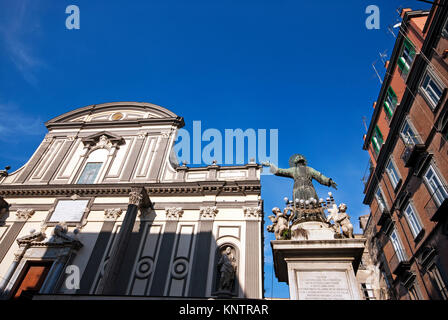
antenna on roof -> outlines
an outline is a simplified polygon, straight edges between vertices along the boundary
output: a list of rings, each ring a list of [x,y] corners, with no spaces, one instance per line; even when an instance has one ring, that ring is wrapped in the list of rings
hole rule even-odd
[[[394,26],[390,25],[389,24],[387,28],[388,30],[393,36],[395,38],[397,37],[394,32],[393,30]]]
[[[383,83],[383,82],[375,66],[375,64],[376,64],[378,60],[374,60],[376,61],[372,63],[372,66],[381,84]]]
[[[363,115],[362,120],[366,130],[366,132],[368,132],[368,128],[366,122],[366,117],[364,116]]]
[[[379,53],[380,58],[384,65],[386,64],[386,60],[385,60],[387,57],[387,48],[383,53]]]

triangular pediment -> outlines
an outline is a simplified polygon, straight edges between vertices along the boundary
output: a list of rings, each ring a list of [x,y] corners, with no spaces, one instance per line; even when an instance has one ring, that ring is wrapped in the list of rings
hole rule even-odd
[[[81,242],[67,235],[65,231],[62,231],[56,227],[53,234],[50,238],[47,238],[46,234],[42,232],[36,232],[17,239],[17,243],[21,246],[34,247],[52,247],[56,246],[60,247],[61,246],[66,247],[80,248],[83,246]]]
[[[122,137],[107,131],[103,131],[96,133],[86,137],[82,138],[82,142],[86,145],[90,145],[92,146],[97,144],[102,140],[106,138],[109,141],[113,144],[119,145],[124,143],[124,139]]]

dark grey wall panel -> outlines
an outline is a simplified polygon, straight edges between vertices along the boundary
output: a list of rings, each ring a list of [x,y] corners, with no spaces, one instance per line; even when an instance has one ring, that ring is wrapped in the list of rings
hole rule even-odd
[[[206,297],[206,291],[207,277],[205,276],[208,272],[209,261],[211,253],[210,252],[210,247],[212,239],[212,233],[213,221],[201,221],[199,227],[199,233],[196,238],[196,244],[195,253],[192,266],[191,273],[190,288],[189,296],[194,297]]]
[[[154,277],[150,291],[150,296],[163,296],[166,282],[171,260],[172,251],[173,249],[177,226],[177,221],[168,221],[166,224],[156,266]]]

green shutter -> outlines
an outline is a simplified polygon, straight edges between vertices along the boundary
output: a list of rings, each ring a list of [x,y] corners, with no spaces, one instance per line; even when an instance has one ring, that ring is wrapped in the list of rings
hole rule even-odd
[[[379,130],[378,126],[375,126],[375,130],[372,137],[371,141],[375,151],[378,154],[383,143],[383,136],[380,130]]]
[[[416,53],[415,46],[408,38],[405,38],[402,51],[401,50],[401,55],[398,60],[397,63],[400,70],[406,73],[409,71],[409,66],[407,66],[406,62],[403,56],[403,51],[405,46],[408,50],[409,52],[409,54],[412,58],[413,59],[414,58]]]
[[[382,145],[384,140],[383,141],[383,136],[379,128],[377,127],[379,126],[375,126],[375,131],[378,138],[380,144]]]
[[[404,69],[406,65],[405,60],[403,57],[401,57],[399,58],[397,63],[400,70],[403,70]]]
[[[393,98],[391,99],[396,101],[397,100],[397,96],[393,89],[391,89],[393,88],[389,86],[388,91],[387,89],[388,94]]]
[[[397,96],[393,89],[389,85],[386,95],[390,97],[390,101],[392,101],[392,105],[389,105],[386,98],[385,100],[383,106],[384,104],[384,108],[389,118],[391,118],[393,114],[398,101]]]
[[[380,148],[378,144],[377,138],[376,137],[372,137],[372,140],[371,141],[373,146],[376,153],[377,155],[379,152]]]
[[[391,118],[393,114],[393,112],[387,101],[385,101],[383,105],[384,105],[384,108],[389,119],[390,118]]]
[[[404,42],[404,46],[406,46],[409,50],[411,56],[414,57],[416,52],[415,47],[415,46],[407,37]]]

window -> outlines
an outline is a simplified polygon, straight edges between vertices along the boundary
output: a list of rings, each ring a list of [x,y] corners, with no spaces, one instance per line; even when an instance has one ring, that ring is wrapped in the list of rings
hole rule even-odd
[[[410,68],[415,57],[415,53],[416,53],[414,44],[408,39],[406,38],[403,45],[402,53],[397,63],[399,68],[403,74],[407,74]]]
[[[103,175],[105,170],[103,164],[107,163],[109,154],[108,150],[104,148],[99,148],[101,149],[97,149],[90,153],[82,170],[77,181],[77,184],[93,184],[97,182],[101,181]]]
[[[406,255],[404,250],[399,239],[398,234],[396,231],[396,229],[394,229],[391,234],[390,237],[390,239],[396,254],[399,262],[404,261],[406,261]]]
[[[394,112],[397,105],[397,100],[398,102],[397,96],[392,87],[389,87],[387,91],[386,96],[384,103],[384,108],[386,112],[387,117],[390,119],[392,116]]]
[[[390,159],[386,167],[386,171],[388,175],[392,185],[394,189],[396,188],[400,180],[400,177],[397,169],[392,159]]]
[[[374,291],[371,285],[366,283],[362,283],[361,285],[364,295],[365,299],[368,300],[376,300],[376,299],[374,295]]]
[[[442,31],[442,35],[446,37],[448,36],[448,18],[445,23],[444,27]]]
[[[52,261],[31,261],[26,264],[24,273],[19,279],[12,294],[13,299],[24,298],[31,298],[33,294],[38,293],[42,287],[50,269],[52,265]]]
[[[380,209],[382,213],[387,207],[384,196],[383,195],[382,191],[380,187],[378,187],[375,193],[375,196],[378,203]]]
[[[89,162],[91,163],[87,163],[85,167],[78,180],[77,184],[93,184],[95,181],[101,168],[102,164],[101,162]]]
[[[419,143],[420,142],[417,135],[414,130],[411,126],[409,122],[406,119],[403,126],[403,127],[401,131],[401,136],[404,141],[405,145],[412,145],[412,146]]]
[[[441,179],[440,179],[432,165],[430,165],[427,171],[424,176],[424,180],[425,180],[430,191],[437,206],[440,206],[447,197],[448,199],[448,194],[446,188],[447,187],[442,184]]]
[[[412,203],[409,203],[405,209],[404,212],[414,238],[419,234],[422,229],[422,227],[417,215],[416,211]]]
[[[448,300],[448,289],[441,275],[439,270],[436,265],[433,265],[429,270],[430,275],[433,281],[437,287],[441,296],[442,300]]]
[[[60,221],[69,222],[80,222],[84,214],[88,204],[89,200],[59,200],[48,222],[62,222]]]
[[[443,90],[443,88],[435,81],[433,76],[428,72],[425,75],[421,84],[421,88],[425,97],[428,99],[432,108],[436,107],[438,104],[442,96]]]
[[[378,154],[384,141],[383,138],[382,134],[377,125],[375,128],[372,138],[372,143],[376,154]]]

